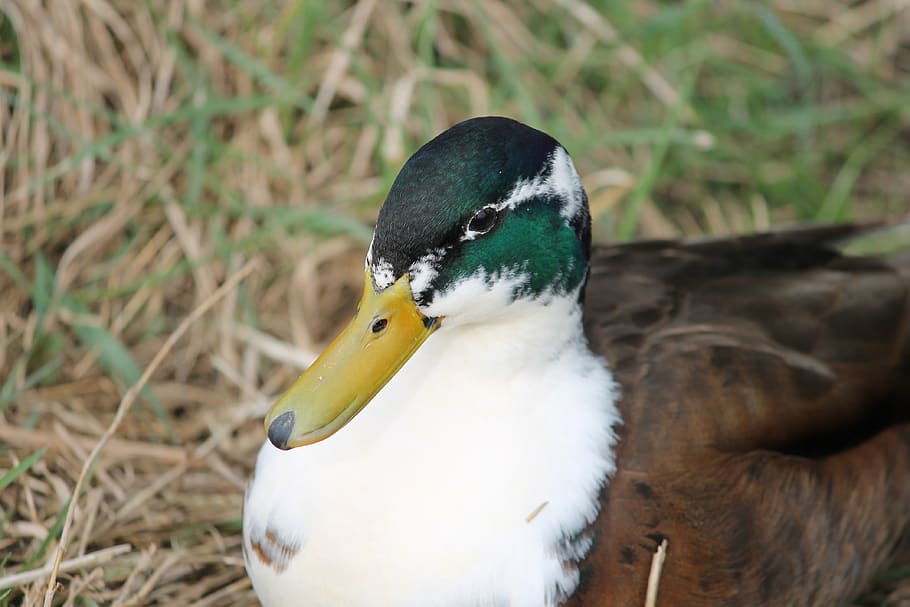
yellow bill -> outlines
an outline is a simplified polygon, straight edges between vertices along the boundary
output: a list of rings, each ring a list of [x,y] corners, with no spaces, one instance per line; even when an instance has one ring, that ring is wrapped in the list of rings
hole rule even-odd
[[[277,448],[288,449],[318,442],[332,435],[352,419],[394,375],[438,326],[438,319],[427,317],[420,313],[413,299],[407,274],[379,293],[374,289],[371,274],[366,271],[364,293],[355,317],[345,329],[272,407],[265,419],[265,426],[270,440]]]

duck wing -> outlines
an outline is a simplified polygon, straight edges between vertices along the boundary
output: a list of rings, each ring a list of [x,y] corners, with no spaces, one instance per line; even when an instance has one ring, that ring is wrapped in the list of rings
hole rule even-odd
[[[840,253],[836,243],[866,233],[863,227],[839,226],[689,243],[649,242],[596,249],[586,296],[586,329],[592,348],[605,356],[622,388],[617,471],[603,494],[603,509],[590,531],[595,545],[581,566],[582,581],[570,605],[643,605],[652,555],[665,538],[669,547],[659,586],[658,606],[689,605],[839,605],[850,599],[888,561],[910,522],[910,259],[849,257]]]

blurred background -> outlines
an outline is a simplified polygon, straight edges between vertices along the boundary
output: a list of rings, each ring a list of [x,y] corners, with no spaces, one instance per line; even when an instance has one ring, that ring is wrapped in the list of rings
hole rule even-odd
[[[78,495],[67,532],[56,605],[256,605],[243,570],[239,531],[242,492],[264,434],[260,422],[271,397],[288,384],[349,315],[362,281],[362,261],[378,206],[404,160],[427,140],[461,119],[484,114],[509,115],[555,135],[571,152],[590,195],[597,241],[739,233],[795,223],[880,219],[910,212],[910,2],[902,0],[805,0],[798,2],[533,0],[526,3],[460,0],[322,2],[238,0],[0,0],[0,462],[0,606],[41,604],[76,480],[106,428],[117,427]],[[179,324],[203,303],[211,307],[165,355],[120,424],[114,412]],[[909,570],[883,577],[858,605],[907,605]],[[243,267],[248,273],[240,285],[221,294],[215,289]]]

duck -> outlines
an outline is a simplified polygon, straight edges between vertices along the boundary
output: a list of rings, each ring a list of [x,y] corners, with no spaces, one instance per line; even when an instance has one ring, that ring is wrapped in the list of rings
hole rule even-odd
[[[869,225],[805,226],[763,234],[689,241],[643,241],[591,247],[591,217],[582,181],[566,149],[550,135],[509,118],[489,116],[459,122],[421,147],[403,166],[381,207],[366,257],[362,298],[349,325],[272,406],[265,418],[266,435],[244,498],[242,521],[245,565],[263,607],[420,606],[827,606],[847,604],[878,572],[899,556],[910,532],[910,255],[861,256],[845,253],[842,244],[869,232]]]

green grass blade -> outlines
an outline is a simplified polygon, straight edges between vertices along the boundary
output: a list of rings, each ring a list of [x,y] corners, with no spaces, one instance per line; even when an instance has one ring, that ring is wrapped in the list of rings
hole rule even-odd
[[[61,369],[63,362],[62,357],[58,356],[53,359],[45,363],[27,376],[20,389],[16,389],[14,383],[14,379],[16,375],[16,370],[21,368],[26,363],[24,358],[19,359],[14,367],[14,372],[9,374],[0,390],[0,412],[4,411],[20,394],[38,385],[47,379],[52,377]]]
[[[49,448],[45,446],[34,452],[21,461],[20,463],[8,471],[0,477],[0,491],[1,491],[22,475],[44,455]]]
[[[125,386],[131,386],[137,383],[141,376],[141,371],[127,347],[104,327],[97,324],[76,321],[72,325],[72,329],[86,349],[97,352],[99,362],[107,374]],[[176,436],[167,414],[162,405],[147,384],[140,393],[144,401],[148,403],[154,414],[166,431],[168,440],[176,443]],[[61,303],[77,318],[86,316],[89,310],[70,296],[64,296]]]

